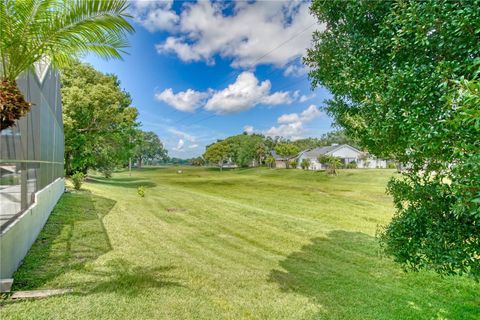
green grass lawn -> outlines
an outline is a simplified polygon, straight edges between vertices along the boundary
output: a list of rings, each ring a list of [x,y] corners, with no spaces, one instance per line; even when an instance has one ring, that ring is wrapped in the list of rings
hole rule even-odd
[[[480,285],[465,277],[442,277],[429,272],[405,273],[389,259],[381,256],[374,235],[378,226],[388,222],[393,212],[391,200],[384,190],[393,170],[342,170],[338,176],[330,177],[321,172],[304,172],[297,170],[248,169],[219,172],[213,169],[184,168],[184,174],[176,174],[176,168],[157,168],[117,174],[112,179],[94,178],[84,185],[84,191],[65,194],[57,205],[46,226],[15,276],[14,290],[49,288],[74,288],[73,294],[30,301],[1,301],[0,319],[325,319],[480,319]],[[138,197],[136,188],[140,185],[146,186],[146,198]]]

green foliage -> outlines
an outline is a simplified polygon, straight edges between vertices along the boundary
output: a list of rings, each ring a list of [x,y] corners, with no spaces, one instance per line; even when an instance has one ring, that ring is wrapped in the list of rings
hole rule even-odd
[[[387,164],[387,168],[390,169],[396,169],[396,167],[395,163],[391,162],[390,162]]]
[[[397,213],[392,222],[379,235],[385,250],[408,269],[432,269],[444,274],[469,274],[480,277],[480,227],[478,223],[480,215],[480,113],[480,90],[478,81],[480,48],[478,41],[480,33],[480,1],[459,2],[443,0],[434,0],[403,2],[375,1],[317,1],[312,2],[311,10],[321,22],[327,24],[325,31],[314,33],[313,48],[309,50],[305,62],[312,70],[310,74],[313,86],[323,85],[335,95],[327,104],[326,110],[349,135],[357,138],[362,146],[376,156],[393,159],[408,165],[401,178],[393,179],[387,189],[393,196]]]
[[[143,197],[141,198],[145,197],[145,187],[143,186],[138,186],[137,189],[137,194],[141,197]]]
[[[355,169],[357,168],[357,164],[354,160],[353,162],[348,163],[346,166],[347,169]]]
[[[131,99],[128,93],[121,90],[119,81],[115,76],[102,74],[88,65],[77,63],[62,70],[62,105],[63,110],[65,139],[65,164],[67,175],[77,170],[86,173],[88,169],[110,170],[127,162],[134,152],[135,144],[135,138],[138,134],[137,109],[131,106]]]
[[[164,148],[163,144],[158,136],[155,132],[146,132],[138,130],[135,137],[134,142],[135,145],[134,150],[134,156],[140,168],[145,162],[152,164],[155,161],[161,160],[165,161],[168,157],[168,151]]]
[[[190,164],[193,166],[204,166],[205,164],[205,159],[202,157],[198,157],[190,159]]]
[[[337,130],[324,134],[319,138],[310,138],[300,139],[290,142],[297,146],[301,150],[312,149],[317,147],[328,146],[334,144],[347,144],[354,147],[358,148],[358,141],[346,135],[345,131],[341,130]]]
[[[203,158],[207,161],[215,164],[219,166],[222,171],[224,162],[229,159],[232,155],[232,150],[231,145],[226,141],[224,140],[207,146],[207,149],[203,155]]]
[[[259,134],[243,134],[231,136],[216,143],[223,142],[229,145],[230,150],[229,159],[240,167],[256,166],[265,165],[272,167],[276,160],[269,159],[270,154],[274,149],[280,155],[286,158],[290,158],[296,156],[300,151],[317,147],[322,146],[330,145],[334,143],[344,144],[357,145],[355,141],[351,139],[342,131],[335,131],[323,135],[319,138],[308,138],[292,141],[278,137],[273,138],[264,136]]]
[[[469,320],[478,319],[479,284],[469,278],[440,277],[430,272],[404,273],[392,261],[379,255],[374,235],[377,224],[389,222],[393,210],[390,197],[386,196],[383,189],[393,172],[385,170],[359,170],[330,179],[327,175],[307,174],[298,170],[231,170],[221,174],[211,169],[188,167],[181,176],[176,174],[178,168],[166,168],[117,173],[108,183],[85,182],[90,192],[68,193],[63,195],[15,276],[14,291],[52,288],[70,288],[77,293],[44,299],[33,299],[23,302],[2,300],[0,320],[39,319],[89,320],[96,319],[240,319],[244,318],[312,320],[317,319],[340,320],[391,319],[407,320],[446,319]],[[147,188],[145,199],[135,194],[138,185],[159,187]],[[247,281],[238,281],[245,278],[245,265],[249,268]],[[227,308],[222,308],[224,301],[232,301]]]
[[[297,168],[298,161],[296,160],[289,160],[288,163],[288,167],[291,168]]]
[[[303,158],[300,164],[300,165],[303,170],[308,170],[310,166],[311,162],[312,161],[308,158]]]
[[[265,161],[267,165],[269,168],[273,168],[275,165],[275,158],[271,155],[267,157]]]
[[[336,170],[340,167],[342,163],[340,158],[334,156],[328,155],[320,155],[317,160],[322,164],[324,164],[327,168],[326,173],[335,175],[337,174]]]
[[[127,2],[114,0],[95,1],[51,0],[9,1],[2,0],[0,6],[0,81],[7,81],[16,87],[15,81],[21,73],[32,68],[34,63],[47,58],[56,67],[64,67],[72,63],[79,57],[92,53],[104,58],[121,58],[120,52],[128,46],[126,34],[135,31],[126,19]],[[1,129],[30,110],[27,102],[18,101],[18,113],[12,113],[10,109],[0,109]],[[22,100],[24,96],[16,94],[18,100]]]
[[[73,185],[75,190],[80,190],[82,185],[85,178],[85,174],[81,172],[75,172],[71,177]]]
[[[255,134],[249,135],[245,134],[242,134],[229,137],[224,140],[219,141],[207,147],[206,156],[204,155],[205,160],[214,163],[219,163],[220,161],[231,160],[240,167],[246,167],[254,165],[262,164],[265,160],[269,151],[266,144],[263,136]],[[219,145],[212,149],[210,148],[218,144]]]
[[[286,142],[281,142],[276,145],[275,148],[276,153],[281,156],[287,158],[297,156],[300,151],[299,147],[292,143]]]
[[[276,153],[284,158],[288,159],[297,156],[300,151],[300,149],[295,144],[288,142],[279,142],[275,147],[275,151]],[[288,169],[291,165],[291,160],[287,160],[286,164]],[[296,163],[295,161],[295,165],[296,167]]]

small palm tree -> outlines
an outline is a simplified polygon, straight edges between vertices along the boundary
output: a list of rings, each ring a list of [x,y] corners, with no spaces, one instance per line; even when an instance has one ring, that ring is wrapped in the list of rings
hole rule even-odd
[[[303,170],[308,170],[310,166],[311,162],[312,161],[308,158],[303,158],[301,162],[301,166]]]
[[[341,159],[337,157],[329,155],[320,155],[317,160],[321,163],[327,166],[327,173],[330,174],[336,175],[337,173],[336,169],[341,165]]]
[[[266,160],[266,163],[269,168],[273,168],[275,164],[275,158],[272,156],[268,156]]]
[[[87,54],[92,53],[104,58],[121,58],[121,54],[128,45],[126,38],[127,33],[135,32],[133,28],[126,19],[128,15],[126,11],[128,7],[127,0],[0,0],[0,131],[13,125],[15,121],[30,111],[31,103],[26,101],[16,84],[16,80],[20,74],[27,70],[31,70],[35,62],[46,59],[55,67],[62,67]]]

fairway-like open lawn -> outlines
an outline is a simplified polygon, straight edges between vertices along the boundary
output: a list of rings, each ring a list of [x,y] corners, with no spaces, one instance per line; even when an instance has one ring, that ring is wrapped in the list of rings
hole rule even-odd
[[[406,273],[389,259],[381,256],[374,236],[377,226],[388,222],[393,212],[391,200],[384,192],[389,176],[396,174],[391,170],[348,170],[330,178],[322,172],[258,169],[223,171],[187,167],[182,175],[176,173],[177,168],[142,169],[129,176],[127,172],[116,173],[112,179],[90,178],[83,191],[66,193],[57,205],[46,226],[15,276],[14,290],[49,288],[73,288],[75,293],[31,301],[2,300],[0,308],[0,319],[308,319],[480,319],[480,285],[470,279],[459,277],[442,278],[430,272]],[[136,193],[139,185],[145,186],[147,195],[143,199]]]

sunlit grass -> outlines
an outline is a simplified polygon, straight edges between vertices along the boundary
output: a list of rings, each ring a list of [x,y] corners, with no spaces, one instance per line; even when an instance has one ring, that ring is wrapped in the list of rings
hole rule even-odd
[[[393,212],[391,200],[383,190],[393,170],[342,170],[338,176],[328,176],[321,172],[306,172],[295,170],[248,169],[219,172],[213,169],[184,168],[184,174],[176,174],[176,168],[157,168],[116,174],[113,179],[94,178],[85,183],[85,191],[65,194],[56,208],[44,230],[15,277],[15,289],[74,288],[74,294],[34,301],[4,302],[0,310],[0,319],[334,319],[478,319],[480,312],[480,286],[468,278],[442,278],[432,273],[405,273],[389,259],[380,256],[374,236],[377,227],[388,222]],[[145,198],[140,197],[136,191],[139,185],[145,186]]]

